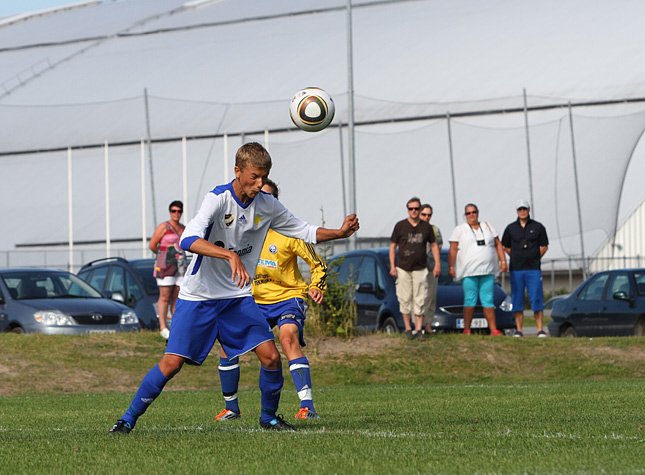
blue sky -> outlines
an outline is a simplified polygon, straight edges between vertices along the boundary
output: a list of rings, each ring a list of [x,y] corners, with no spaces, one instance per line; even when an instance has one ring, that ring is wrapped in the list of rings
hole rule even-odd
[[[4,17],[16,14],[39,10],[78,2],[80,0],[0,0],[0,17]]]

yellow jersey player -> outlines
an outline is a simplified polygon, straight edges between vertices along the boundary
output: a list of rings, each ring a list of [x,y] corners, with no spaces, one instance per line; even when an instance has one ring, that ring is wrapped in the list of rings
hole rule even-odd
[[[317,304],[322,303],[326,286],[326,265],[317,254],[313,246],[299,239],[290,238],[271,230],[267,234],[257,267],[251,293],[272,329],[278,324],[280,343],[289,363],[289,368],[302,406],[294,418],[299,419],[315,419],[319,418],[313,404],[311,376],[308,360],[302,352],[301,347],[306,345],[303,336],[303,331],[307,308],[306,299],[307,295]],[[219,373],[226,408],[215,418],[219,421],[241,418],[237,395],[240,371],[238,358],[228,359],[222,350],[220,358]],[[311,285],[306,284],[296,264],[299,256],[311,267]],[[277,185],[269,179],[261,190],[273,195],[277,200],[279,191]]]

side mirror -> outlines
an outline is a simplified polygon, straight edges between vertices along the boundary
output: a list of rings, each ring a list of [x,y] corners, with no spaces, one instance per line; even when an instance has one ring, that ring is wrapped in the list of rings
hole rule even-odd
[[[631,304],[633,304],[634,300],[635,299],[626,293],[626,292],[622,291],[618,291],[613,294],[613,299],[618,300],[626,301],[630,303]]]
[[[125,304],[125,298],[123,294],[119,291],[113,291],[115,292],[111,292],[111,300],[121,303]]]
[[[363,284],[358,284],[356,287],[356,292],[359,293],[367,293],[371,294],[375,293],[373,284],[371,283],[361,283]]]

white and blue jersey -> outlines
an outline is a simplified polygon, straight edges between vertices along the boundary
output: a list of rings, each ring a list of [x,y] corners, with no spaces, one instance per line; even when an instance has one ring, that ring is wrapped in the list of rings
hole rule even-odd
[[[316,243],[316,231],[318,227],[302,221],[293,216],[283,205],[270,194],[261,192],[246,204],[241,203],[235,193],[231,182],[217,187],[207,194],[197,214],[187,225],[182,235],[180,245],[182,249],[188,250],[193,242],[200,238],[237,253],[250,276],[252,281],[267,232],[271,228],[282,234],[311,243]],[[239,289],[231,279],[231,269],[227,260],[198,255],[193,258],[181,284],[179,298],[192,301],[236,298],[251,295],[251,284]]]

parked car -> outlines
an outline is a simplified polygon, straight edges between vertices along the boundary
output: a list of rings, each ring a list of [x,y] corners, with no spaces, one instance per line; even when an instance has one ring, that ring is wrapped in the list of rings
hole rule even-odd
[[[550,318],[552,312],[553,306],[556,302],[562,299],[566,298],[571,294],[562,294],[560,295],[556,295],[548,299],[544,304],[543,309],[543,313],[544,317],[548,317]]]
[[[379,330],[390,333],[404,331],[404,324],[396,295],[394,278],[389,274],[389,248],[351,250],[332,257],[330,267],[333,272],[337,272],[339,283],[344,284],[351,282],[356,284],[355,296],[357,312],[357,323],[360,328]],[[437,309],[430,325],[436,332],[462,332],[464,327],[463,308],[463,290],[461,285],[457,283],[448,275],[447,250],[442,250],[441,255],[441,274],[439,278],[437,294]],[[510,332],[515,329],[515,325],[510,296],[497,284],[494,291],[495,314],[497,326],[500,331]],[[475,314],[471,327],[473,331],[488,332],[488,321],[484,318],[482,308],[479,304],[475,309]]]
[[[157,301],[159,297],[159,289],[153,274],[155,260],[151,258],[129,260],[119,257],[111,257],[96,260],[85,264],[78,273],[79,277],[101,291],[105,296],[122,303],[135,310],[144,329],[156,330],[160,327],[157,313]]]
[[[73,274],[63,271],[39,269],[0,269],[0,331],[22,333],[71,334],[106,333],[137,331],[141,329],[136,313],[131,308],[103,297],[97,290]]]
[[[548,327],[551,336],[560,337],[593,336],[623,336],[628,335],[645,336],[645,269],[625,269],[600,272],[587,279],[568,297],[555,302]]]

